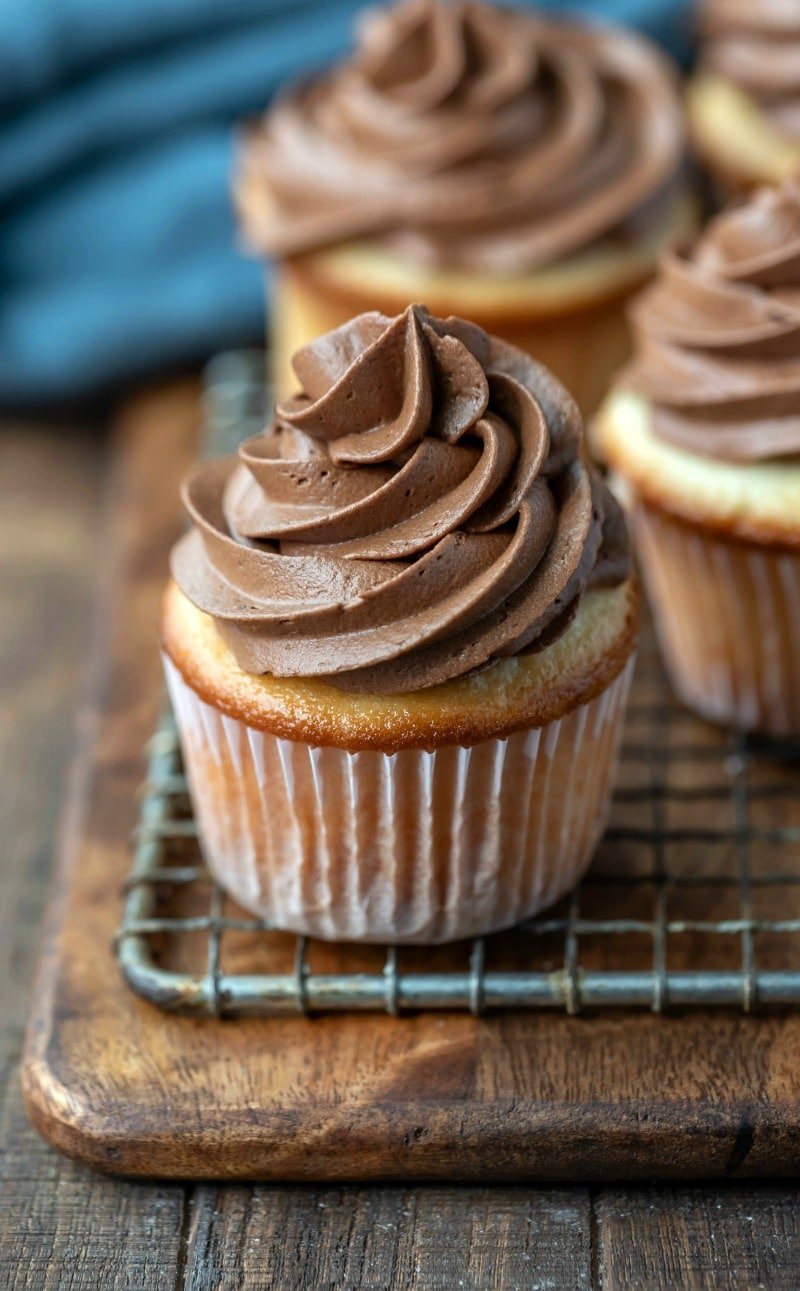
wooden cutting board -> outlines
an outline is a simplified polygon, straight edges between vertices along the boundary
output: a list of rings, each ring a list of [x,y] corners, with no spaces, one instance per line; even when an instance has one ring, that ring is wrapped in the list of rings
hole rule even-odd
[[[438,1013],[398,1018],[372,1014],[227,1021],[172,1017],[138,998],[124,985],[111,951],[143,770],[143,746],[153,727],[163,694],[155,638],[167,549],[179,530],[177,480],[195,451],[198,408],[196,387],[184,386],[141,399],[120,419],[108,485],[107,540],[98,556],[103,572],[89,694],[81,719],[75,770],[68,790],[59,862],[30,1025],[23,1076],[27,1109],[34,1124],[56,1147],[101,1170],[137,1175],[201,1178],[312,1180],[488,1180],[746,1176],[795,1173],[800,1159],[800,1013],[755,1018],[724,1011],[667,1016],[608,1012],[588,1018],[536,1011],[483,1017]]]

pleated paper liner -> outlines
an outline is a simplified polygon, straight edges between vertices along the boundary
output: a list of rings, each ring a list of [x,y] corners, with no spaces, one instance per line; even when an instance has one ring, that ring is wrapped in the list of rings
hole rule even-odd
[[[711,721],[780,738],[800,736],[800,554],[751,542],[725,540],[637,500],[633,503],[632,518],[637,547],[664,660],[674,688],[687,705]]]
[[[199,697],[167,657],[166,674],[180,733],[206,862],[221,886],[245,908],[270,920],[273,926],[324,939],[370,942],[435,943],[507,928],[553,903],[581,879],[607,821],[633,659],[604,691],[555,722],[469,747],[354,753],[284,740],[222,714]]]

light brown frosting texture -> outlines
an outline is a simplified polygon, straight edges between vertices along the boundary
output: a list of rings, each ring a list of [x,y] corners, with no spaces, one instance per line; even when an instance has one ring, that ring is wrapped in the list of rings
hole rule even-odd
[[[725,78],[758,102],[777,127],[792,137],[800,138],[800,0],[705,0],[701,7],[702,63],[707,69]]]
[[[697,453],[735,461],[755,461],[800,454],[800,183],[791,180],[778,189],[761,190],[743,206],[730,209],[712,221],[691,253],[665,255],[657,281],[641,295],[632,310],[635,340],[635,357],[620,382],[637,388],[654,405],[654,428],[663,438]]]
[[[530,13],[474,3],[407,0],[365,15],[358,46],[350,61],[279,99],[247,141],[237,191],[246,229],[259,249],[284,257],[346,240],[370,238],[388,242],[422,263],[504,273],[548,264],[611,234],[625,234],[672,190],[682,162],[683,128],[673,75],[664,57],[643,38],[620,30],[548,20]]]
[[[279,406],[268,430],[243,444],[237,457],[201,463],[184,482],[183,499],[193,526],[172,552],[172,575],[188,599],[214,618],[241,667],[250,673],[328,678],[345,690],[390,693],[418,690],[474,671],[499,658],[541,648],[567,627],[587,586],[620,582],[628,575],[628,539],[617,505],[580,457],[581,419],[575,404],[548,371],[520,352],[460,319],[436,320],[419,305],[392,319],[368,312],[298,352],[293,361],[303,392]]]

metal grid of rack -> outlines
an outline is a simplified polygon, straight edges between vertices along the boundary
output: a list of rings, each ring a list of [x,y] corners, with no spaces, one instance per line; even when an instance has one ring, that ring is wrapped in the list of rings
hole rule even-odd
[[[610,826],[587,878],[565,903],[514,930],[449,948],[334,947],[276,931],[232,906],[203,866],[174,724],[168,711],[151,742],[131,870],[116,950],[125,979],[136,992],[164,1008],[183,1013],[233,1017],[346,1010],[378,1010],[396,1014],[421,1009],[459,1009],[477,1014],[503,1008],[559,1008],[571,1014],[616,1006],[643,1007],[657,1012],[694,1006],[736,1006],[746,1011],[800,1005],[800,750],[723,734],[690,716],[672,701],[648,632],[634,685]],[[207,413],[215,447],[230,445],[259,428],[264,410],[263,378],[252,355],[232,355],[216,360],[209,370]]]

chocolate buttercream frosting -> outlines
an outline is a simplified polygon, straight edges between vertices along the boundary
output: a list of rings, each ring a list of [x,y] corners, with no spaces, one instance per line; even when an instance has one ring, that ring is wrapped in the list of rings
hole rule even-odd
[[[172,552],[172,574],[187,598],[213,618],[241,667],[250,673],[327,678],[345,690],[379,693],[412,692],[473,672],[498,659],[540,649],[566,630],[587,587],[620,583],[630,572],[626,529],[615,502],[580,454],[582,423],[574,402],[543,366],[462,319],[436,319],[419,305],[394,318],[367,312],[297,352],[293,362],[302,391],[279,406],[267,430],[244,444],[235,458],[203,462],[186,478],[182,496],[193,526]]]
[[[790,136],[800,139],[800,0],[705,0],[701,8],[702,66],[735,85],[759,104],[777,127]]]
[[[712,220],[693,251],[665,254],[657,280],[636,301],[632,310],[635,341],[634,359],[620,382],[639,390],[653,406],[653,428],[661,437],[691,451],[723,459],[744,462],[800,455],[800,181],[792,180],[778,189],[763,189],[741,207],[734,207]]]
[[[357,48],[350,61],[280,97],[247,141],[237,188],[246,229],[260,249],[284,257],[351,239],[387,241],[423,263],[506,273],[550,263],[610,235],[627,235],[672,192],[682,163],[683,127],[674,78],[666,59],[643,38],[621,30],[552,20],[526,12],[477,3],[407,0],[364,16]]]

